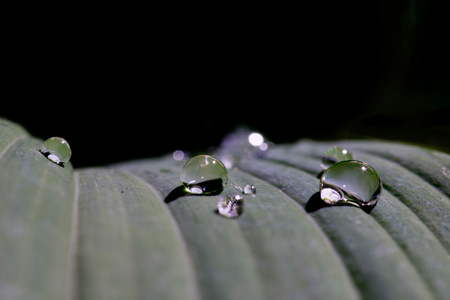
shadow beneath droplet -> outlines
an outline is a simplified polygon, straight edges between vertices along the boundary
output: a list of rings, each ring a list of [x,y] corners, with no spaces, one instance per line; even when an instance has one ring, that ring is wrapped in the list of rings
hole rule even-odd
[[[313,194],[308,201],[305,206],[305,210],[307,213],[311,213],[316,211],[322,208],[333,206],[326,203],[322,200],[320,196],[320,192],[317,192]]]
[[[325,207],[340,206],[345,206],[357,208],[356,206],[348,203],[339,203],[334,205],[328,204],[323,201],[320,196],[320,192],[316,192],[316,193],[312,195],[308,201],[305,206],[305,210],[307,213],[311,213],[316,211]],[[369,206],[364,206],[358,207],[362,210],[368,214],[370,214],[376,205],[377,204]]]
[[[316,178],[320,179],[325,171],[326,170],[321,170],[323,171],[320,171],[316,177]]]
[[[165,203],[169,203],[176,200],[181,197],[196,196],[202,196],[200,197],[208,196],[212,196],[219,195],[223,190],[223,186],[218,187],[215,191],[209,193],[199,194],[194,194],[187,191],[185,186],[184,185],[180,185],[172,190],[166,197],[164,200]]]
[[[370,214],[373,209],[375,208],[376,204],[369,206],[362,206],[361,209],[368,214]]]
[[[182,185],[181,185],[172,190],[166,197],[164,200],[165,203],[169,203],[181,197],[184,197],[190,194],[190,193],[186,191],[186,188]]]

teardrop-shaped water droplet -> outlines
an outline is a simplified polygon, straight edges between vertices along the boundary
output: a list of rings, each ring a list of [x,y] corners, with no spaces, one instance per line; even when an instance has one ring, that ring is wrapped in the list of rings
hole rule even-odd
[[[243,193],[249,195],[251,194],[252,195],[256,193],[256,187],[253,185],[251,185],[247,184],[244,188]]]
[[[187,191],[196,194],[207,194],[221,191],[227,183],[228,179],[227,169],[219,159],[209,155],[200,155],[192,158],[186,163],[182,170],[180,178]]]
[[[346,149],[339,147],[335,146],[328,149],[323,153],[322,158],[322,162],[321,166],[324,170],[328,168],[334,164],[341,161],[351,160],[355,159],[352,153]]]
[[[368,206],[376,204],[381,194],[382,188],[382,183],[380,178],[376,171],[370,166],[364,162],[353,160],[336,163],[323,172],[320,181],[321,195],[321,199],[330,204],[341,203],[346,203],[358,206]]]
[[[229,195],[225,197],[220,199],[217,205],[218,209],[218,213],[223,216],[229,218],[236,218],[243,214],[243,197],[239,195]]]
[[[44,143],[44,149],[41,150],[42,152],[48,159],[57,164],[65,163],[68,162],[72,154],[71,149],[68,143],[65,139],[58,137],[54,137],[47,139]]]

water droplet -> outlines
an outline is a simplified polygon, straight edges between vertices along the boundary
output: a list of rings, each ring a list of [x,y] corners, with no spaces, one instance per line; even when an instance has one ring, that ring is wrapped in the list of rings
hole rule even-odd
[[[196,194],[208,194],[221,191],[227,183],[228,179],[227,169],[219,159],[209,155],[200,155],[192,158],[186,163],[182,170],[180,178],[187,191]]]
[[[259,133],[253,132],[248,136],[248,140],[251,145],[257,147],[259,147],[262,143],[263,145],[264,140],[263,136]]]
[[[223,216],[229,218],[236,218],[243,214],[243,197],[239,195],[229,195],[225,197],[220,199],[217,205],[218,209],[218,213]]]
[[[322,200],[329,204],[346,203],[360,207],[365,206],[375,205],[381,195],[382,185],[381,179],[375,170],[366,163],[354,160],[347,161],[342,161],[335,164],[325,170],[320,180],[321,196]]]
[[[243,193],[249,195],[251,194],[252,195],[256,193],[256,187],[253,185],[246,185],[244,188]]]
[[[177,150],[173,152],[173,156],[174,160],[179,161],[183,159],[185,155],[184,156],[184,152],[180,150]]]
[[[355,159],[354,158],[353,154],[349,151],[345,149],[340,147],[335,146],[328,149],[323,153],[322,158],[322,162],[321,166],[324,170],[328,168],[334,164],[341,161],[351,160]]]
[[[266,151],[269,147],[269,143],[265,142],[263,135],[259,134],[261,133],[254,132],[248,135],[248,142],[249,142],[251,146],[255,147],[255,149],[258,149],[262,151]]]
[[[450,170],[445,167],[442,167],[442,174],[446,177],[450,178]]]
[[[48,139],[44,143],[44,147],[41,151],[48,159],[57,164],[65,163],[69,161],[72,153],[70,147],[68,143],[65,139],[58,137],[53,137]]]

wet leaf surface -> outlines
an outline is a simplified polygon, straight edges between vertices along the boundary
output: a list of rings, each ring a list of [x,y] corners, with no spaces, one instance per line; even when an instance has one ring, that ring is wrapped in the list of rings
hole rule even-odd
[[[446,299],[450,293],[450,174],[450,155],[410,145],[372,141],[317,142],[304,140],[288,145],[270,145],[267,151],[254,151],[243,144],[241,131],[231,135],[213,155],[230,165],[228,172],[228,183],[221,192],[208,195],[194,195],[187,193],[180,179],[181,170],[187,159],[177,161],[171,156],[135,161],[103,167],[74,170],[69,162],[62,168],[46,159],[39,151],[42,141],[30,137],[26,131],[16,124],[0,119],[0,299],[208,299]],[[333,206],[322,203],[318,191],[322,152],[333,146],[344,147],[376,169],[383,181],[383,193],[376,206],[369,211],[350,206]],[[245,203],[242,215],[234,219],[224,218],[217,213],[217,202],[226,195],[240,195]],[[243,194],[245,185],[253,185],[257,192],[253,194]]]

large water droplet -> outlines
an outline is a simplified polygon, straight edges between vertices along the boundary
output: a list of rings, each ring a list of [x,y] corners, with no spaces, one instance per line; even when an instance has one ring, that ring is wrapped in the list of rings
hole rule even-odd
[[[54,163],[59,164],[68,162],[70,158],[72,153],[70,147],[68,143],[65,139],[58,137],[54,137],[47,139],[44,143],[45,148],[41,150],[46,157]]]
[[[382,185],[381,179],[375,170],[370,166],[364,162],[353,160],[348,161],[342,161],[335,164],[325,170],[320,180],[321,196],[322,200],[329,204],[344,203],[352,204],[358,206],[366,206],[375,205],[381,195]]]
[[[219,159],[209,155],[200,155],[192,158],[186,163],[182,170],[180,178],[187,191],[196,194],[207,194],[221,191],[228,181],[228,176],[227,169]]]
[[[217,205],[218,209],[218,213],[223,216],[229,218],[236,218],[240,216],[243,212],[243,197],[239,195],[229,195],[225,197],[220,199]]]
[[[349,151],[345,149],[340,147],[335,146],[328,149],[323,153],[322,158],[322,162],[321,166],[324,170],[328,168],[334,164],[341,161],[351,160],[355,159],[354,158],[353,154]]]

